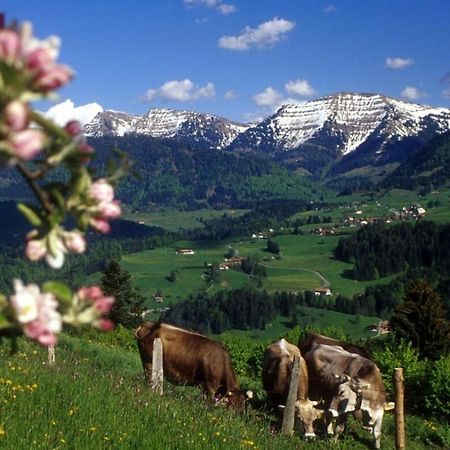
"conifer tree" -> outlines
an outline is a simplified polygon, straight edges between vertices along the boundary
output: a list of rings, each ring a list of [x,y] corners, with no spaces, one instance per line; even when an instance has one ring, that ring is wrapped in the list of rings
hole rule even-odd
[[[408,339],[418,351],[422,358],[438,359],[442,355],[448,353],[450,346],[450,323],[447,319],[443,300],[425,280],[415,280],[409,287],[406,294],[404,303],[395,308],[394,313],[391,319],[391,324],[397,336]]]
[[[134,327],[139,321],[139,315],[143,308],[144,298],[137,288],[132,285],[131,280],[131,275],[124,269],[120,265],[117,261],[112,260],[108,265],[103,273],[101,284],[102,289],[105,294],[114,296],[116,300],[109,317],[117,324],[121,324],[126,327]]]

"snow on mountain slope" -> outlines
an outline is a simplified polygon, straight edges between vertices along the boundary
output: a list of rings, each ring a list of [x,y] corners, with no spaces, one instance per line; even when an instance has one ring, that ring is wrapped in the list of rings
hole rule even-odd
[[[140,116],[135,116],[124,113],[108,110],[99,113],[94,117],[92,121],[84,126],[84,134],[87,136],[97,137],[104,136],[122,136],[139,120]]]
[[[142,116],[131,116],[124,113],[118,113],[111,111],[106,111],[97,115],[92,122],[85,126],[84,131],[87,136],[117,135],[122,136],[127,133],[133,133],[160,138],[169,138],[181,140],[187,143],[201,144],[209,148],[223,148],[227,146],[241,133],[246,130],[248,126],[229,121],[212,115],[192,112],[167,109],[153,109]]]
[[[264,120],[254,127],[250,128],[238,137],[233,144],[233,148],[260,149],[271,152],[278,151],[286,151],[300,147],[324,132],[337,138],[337,149],[343,156],[351,153],[367,140],[372,134],[383,135],[386,142],[393,139],[400,140],[405,137],[414,136],[433,124],[437,132],[442,132],[450,128],[450,110],[443,108],[433,108],[421,105],[404,102],[380,95],[342,93],[299,104],[285,105],[278,110],[276,114]]]
[[[340,93],[300,104],[291,104],[283,106],[273,115],[256,124],[248,125],[240,124],[208,114],[160,108],[150,110],[142,116],[131,115],[112,111],[101,112],[84,128],[86,136],[97,136],[110,135],[122,136],[128,133],[133,133],[160,138],[173,139],[188,145],[214,149],[249,150],[280,155],[281,159],[288,158],[292,150],[300,153],[299,164],[312,158],[319,162],[319,152],[327,152],[328,159],[352,156],[361,148],[367,153],[369,148],[374,157],[388,159],[390,154],[396,161],[407,148],[397,151],[398,145],[414,138],[418,142],[425,142],[434,136],[450,129],[450,110],[410,103],[377,94]]]

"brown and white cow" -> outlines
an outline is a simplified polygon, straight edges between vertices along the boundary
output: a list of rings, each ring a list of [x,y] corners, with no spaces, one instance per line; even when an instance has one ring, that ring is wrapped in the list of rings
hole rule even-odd
[[[265,350],[263,362],[263,385],[269,400],[277,411],[280,406],[286,405],[289,389],[294,357],[300,357],[299,376],[299,382],[297,392],[297,398],[295,406],[297,416],[302,424],[305,434],[305,438],[315,438],[313,423],[316,419],[321,417],[324,411],[313,407],[319,402],[312,402],[308,397],[308,374],[307,367],[298,347],[283,339],[271,345]]]
[[[183,384],[200,385],[211,399],[239,408],[244,408],[244,396],[239,388],[229,353],[223,345],[200,334],[164,323],[158,322],[145,322],[136,329],[135,334],[139,351],[146,376],[151,370],[154,338],[160,338],[163,346],[163,366],[164,376],[177,382]]]
[[[381,427],[385,408],[386,393],[379,369],[373,361],[358,354],[346,351],[343,347],[323,344],[313,343],[310,349],[304,356],[307,364],[310,382],[309,387],[309,394],[312,399],[319,398],[324,400],[329,413],[334,417],[344,418],[343,424],[345,424],[345,418],[348,413],[357,411],[361,413],[363,425],[370,428],[374,438],[375,447],[380,448]]]

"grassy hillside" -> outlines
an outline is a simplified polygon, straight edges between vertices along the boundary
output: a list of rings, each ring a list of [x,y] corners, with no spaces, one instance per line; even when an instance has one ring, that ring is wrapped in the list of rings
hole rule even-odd
[[[205,400],[198,389],[165,384],[165,395],[160,397],[151,394],[145,386],[137,352],[122,350],[71,337],[64,337],[56,352],[57,364],[51,368],[46,363],[46,351],[27,342],[20,342],[20,351],[12,356],[5,342],[0,345],[0,355],[3,363],[0,367],[0,448],[17,450],[40,449],[134,449],[138,448],[161,449],[286,449],[335,449],[337,444],[324,442],[304,443],[297,436],[287,437],[271,433],[271,418],[259,403],[251,405],[246,413],[239,413],[220,407],[215,407]],[[433,447],[433,442],[442,442],[442,429],[431,420],[425,422],[417,417],[407,417],[408,448],[420,450]],[[367,435],[358,423],[351,423],[347,437],[338,445],[340,449],[366,449],[369,442]],[[394,448],[392,415],[388,415],[385,421],[382,447],[386,449]]]
[[[348,296],[361,292],[370,284],[390,282],[390,277],[369,282],[356,282],[346,277],[345,272],[353,266],[333,258],[332,252],[340,237],[334,236],[319,236],[307,234],[302,236],[286,235],[273,238],[279,243],[282,254],[281,260],[271,259],[272,255],[266,252],[267,241],[251,239],[244,240],[206,241],[179,241],[173,246],[124,255],[122,261],[123,267],[133,275],[134,282],[148,299],[152,299],[156,291],[160,290],[168,301],[174,303],[183,300],[191,293],[210,287],[203,278],[205,263],[222,262],[230,246],[239,250],[241,256],[259,254],[267,271],[267,277],[264,281],[263,288],[270,292],[281,291],[299,291],[313,289],[325,285],[324,279],[329,282],[333,293]],[[225,288],[238,288],[248,283],[248,277],[239,270],[221,271],[222,281],[211,288],[211,292]],[[176,248],[194,248],[195,255],[176,255]],[[177,271],[177,282],[170,282],[167,278],[172,270]]]

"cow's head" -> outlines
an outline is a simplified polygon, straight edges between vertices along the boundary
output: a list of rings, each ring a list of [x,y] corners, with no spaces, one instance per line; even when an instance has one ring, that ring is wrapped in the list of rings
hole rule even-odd
[[[360,409],[363,395],[363,391],[370,388],[370,384],[364,382],[357,378],[352,378],[345,374],[343,375],[334,375],[336,379],[336,390],[333,396],[329,409],[329,411],[333,417],[337,417],[340,415],[345,414]]]
[[[296,401],[295,406],[297,415],[304,429],[304,435],[306,439],[313,439],[316,437],[313,425],[315,420],[322,418],[324,410],[316,407],[320,402],[311,400],[307,398],[305,399],[300,399]]]
[[[224,395],[216,400],[217,402],[240,410],[244,410],[246,406],[247,401],[253,397],[253,391],[248,390],[244,392],[238,388],[229,391]]]
[[[154,324],[153,322],[147,322],[149,321],[142,323],[135,331],[135,337],[137,340],[141,340],[145,338],[149,333]]]

